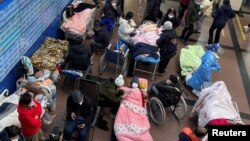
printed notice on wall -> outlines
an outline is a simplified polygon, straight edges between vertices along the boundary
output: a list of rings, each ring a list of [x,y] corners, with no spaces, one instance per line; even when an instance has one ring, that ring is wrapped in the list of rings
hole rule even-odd
[[[231,6],[233,10],[238,11],[240,10],[243,0],[230,0]]]

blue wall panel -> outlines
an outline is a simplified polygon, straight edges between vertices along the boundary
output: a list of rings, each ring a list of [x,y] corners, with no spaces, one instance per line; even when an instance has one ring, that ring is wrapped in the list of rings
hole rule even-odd
[[[44,41],[46,37],[63,38],[63,34],[60,28],[62,13],[65,6],[73,0],[6,0],[0,5],[0,30],[9,31],[2,34],[0,32],[0,93],[5,89],[9,89],[11,93],[15,90],[16,85],[15,84],[20,75],[20,68],[18,64],[20,64],[20,57],[23,55],[31,57],[34,52],[39,48]],[[16,18],[19,22],[15,22]],[[6,35],[9,38],[5,38]],[[1,19],[6,19],[2,21]],[[7,18],[5,17],[10,16]]]

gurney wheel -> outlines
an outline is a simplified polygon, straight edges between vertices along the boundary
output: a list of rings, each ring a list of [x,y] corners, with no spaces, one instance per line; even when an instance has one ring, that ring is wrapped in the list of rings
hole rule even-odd
[[[149,115],[153,121],[154,122],[157,124],[163,124],[166,118],[166,116],[165,109],[160,100],[156,97],[152,97],[151,99],[150,97],[149,104]]]
[[[181,120],[185,118],[187,111],[187,105],[184,98],[181,96],[179,101],[177,105],[175,107],[171,107],[171,108],[173,111],[173,112],[177,119]]]
[[[105,59],[106,53],[107,52],[105,52],[100,59],[100,63],[98,71],[99,71],[99,75],[102,75],[104,71],[106,68],[107,63]]]

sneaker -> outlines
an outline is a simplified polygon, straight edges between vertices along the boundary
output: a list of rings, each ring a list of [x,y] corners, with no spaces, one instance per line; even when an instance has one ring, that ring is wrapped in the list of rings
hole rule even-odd
[[[188,41],[187,40],[183,40],[184,45],[188,45]]]
[[[196,31],[195,29],[194,34],[200,34],[201,32],[197,30]]]

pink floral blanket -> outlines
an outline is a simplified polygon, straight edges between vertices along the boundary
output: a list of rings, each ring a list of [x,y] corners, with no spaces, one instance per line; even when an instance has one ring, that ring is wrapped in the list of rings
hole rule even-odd
[[[147,115],[147,111],[144,104],[143,106],[142,103],[142,98],[141,91],[137,88],[132,88],[122,87],[122,88],[125,92],[125,94],[122,101],[116,116],[115,121],[114,128],[115,134],[118,140],[119,141],[153,141],[152,137],[149,132],[150,126]]]

